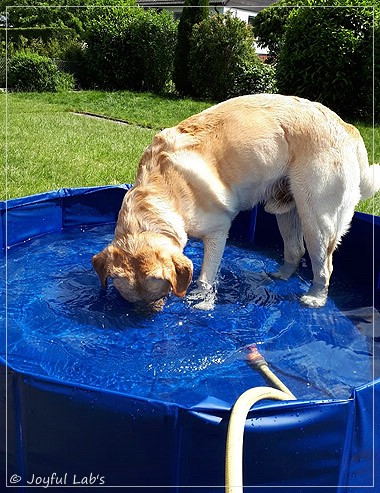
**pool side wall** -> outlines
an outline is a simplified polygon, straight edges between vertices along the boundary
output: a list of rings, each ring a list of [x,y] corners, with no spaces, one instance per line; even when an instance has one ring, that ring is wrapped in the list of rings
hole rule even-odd
[[[96,481],[92,486],[102,486],[102,491],[119,491],[106,486],[126,486],[125,491],[140,491],[136,486],[150,486],[147,491],[162,492],[194,492],[193,486],[208,486],[194,491],[223,492],[225,443],[230,410],[227,404],[211,398],[191,408],[105,391],[84,386],[75,386],[18,371],[6,365],[6,353],[0,357],[1,391],[0,419],[2,436],[0,440],[0,485],[6,485],[18,492],[28,491],[33,478],[59,478],[69,486],[76,486],[81,481]],[[380,463],[380,378],[354,391],[350,399],[269,404],[251,411],[246,422],[244,465],[244,480],[246,485],[265,486],[265,492],[284,492],[286,487],[293,493],[331,493],[380,491],[380,469],[373,466]],[[2,260],[7,247],[33,237],[71,227],[115,222],[124,195],[129,185],[118,187],[101,187],[86,189],[66,189],[0,204]],[[379,308],[380,286],[380,218],[356,213],[351,229],[334,257],[334,276],[348,269],[354,285],[374,286],[374,304]],[[252,212],[240,214],[231,229],[230,239],[251,243],[256,249],[281,243],[274,216],[267,214],[259,207]],[[6,346],[4,326],[2,346]],[[46,491],[46,488],[35,488],[31,491]]]

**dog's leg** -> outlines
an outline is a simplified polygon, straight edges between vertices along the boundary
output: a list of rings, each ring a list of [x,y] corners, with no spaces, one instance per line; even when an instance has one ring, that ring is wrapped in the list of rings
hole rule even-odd
[[[225,247],[228,233],[223,231],[208,235],[203,238],[204,252],[201,272],[198,281],[198,285],[205,286],[212,286],[215,280],[218,271]]]
[[[322,230],[318,230],[317,225],[313,228],[305,228],[305,241],[311,261],[313,273],[313,283],[307,294],[301,297],[301,301],[305,304],[312,307],[322,307],[326,303],[330,279],[333,267],[332,260],[332,256],[337,244],[337,238],[333,233],[329,234]]]
[[[204,251],[202,266],[200,275],[197,281],[197,288],[190,293],[187,298],[190,301],[196,301],[195,308],[208,310],[214,308],[216,296],[214,285],[215,279],[218,271],[225,247],[228,231],[220,231],[203,237]]]
[[[295,272],[298,267],[300,261],[305,252],[301,222],[296,208],[294,208],[288,212],[281,214],[276,214],[277,223],[284,243],[284,263],[278,271],[270,274],[274,277],[286,280]]]
[[[298,208],[304,234],[305,243],[310,257],[313,273],[313,284],[307,293],[300,300],[311,307],[321,307],[326,303],[330,279],[333,269],[333,254],[342,237],[348,230],[359,195],[355,176],[351,181],[347,180],[341,183],[331,175],[328,189],[329,193],[315,197],[310,189],[307,193],[300,193],[294,198],[300,202]],[[335,193],[330,192],[332,186]],[[318,184],[316,179],[313,186]]]

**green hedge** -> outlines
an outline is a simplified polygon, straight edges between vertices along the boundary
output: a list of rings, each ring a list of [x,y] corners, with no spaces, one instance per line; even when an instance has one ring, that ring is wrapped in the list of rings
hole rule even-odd
[[[163,11],[159,13],[152,10],[145,11],[140,8],[113,9],[104,10],[102,16],[93,20],[86,36],[88,47],[85,53],[85,58],[90,84],[105,89],[121,89],[144,90],[160,92],[170,80],[172,76],[174,54],[177,34],[177,25],[169,12]]]
[[[74,85],[74,80],[72,75],[60,72],[56,64],[51,59],[34,53],[20,52],[12,56],[8,63],[8,73],[7,75],[8,89],[18,91],[35,92],[55,92],[61,90],[66,90],[73,89]]]
[[[7,32],[8,42],[12,42],[17,46],[22,42],[22,38],[25,38],[29,40],[34,39],[40,39],[44,42],[47,42],[53,39],[63,40],[76,38],[76,34],[74,30],[66,27],[24,27],[22,28],[0,28],[0,42],[6,40],[6,30]]]
[[[262,63],[255,52],[252,28],[243,21],[229,14],[225,15],[218,14],[211,17],[194,26],[190,46],[190,77],[193,95],[197,97],[206,98],[216,101],[220,101],[232,96],[236,96],[249,93],[264,92],[273,92],[275,86],[273,78],[273,70]]]

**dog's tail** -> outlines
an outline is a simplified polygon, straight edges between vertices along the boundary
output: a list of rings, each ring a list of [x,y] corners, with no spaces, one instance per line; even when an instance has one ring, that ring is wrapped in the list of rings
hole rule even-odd
[[[380,165],[378,164],[369,165],[367,151],[363,140],[359,133],[359,138],[356,139],[357,145],[357,155],[359,163],[360,169],[360,185],[361,199],[365,199],[373,196],[376,192],[380,190]]]
[[[365,168],[361,168],[360,185],[361,199],[365,199],[373,196],[376,192],[380,190],[380,164],[373,164],[372,166],[368,166]]]
[[[377,192],[380,190],[380,164],[374,164],[371,166],[367,166],[367,169],[360,169],[360,191],[362,199],[366,199],[373,196]]]

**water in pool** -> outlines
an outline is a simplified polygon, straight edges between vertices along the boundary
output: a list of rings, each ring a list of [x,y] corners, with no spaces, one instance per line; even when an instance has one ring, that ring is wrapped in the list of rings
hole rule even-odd
[[[277,270],[280,254],[256,251],[233,244],[227,246],[221,266],[217,301],[213,310],[197,310],[187,298],[169,297],[163,310],[157,313],[143,313],[124,300],[110,283],[107,292],[101,289],[97,276],[91,266],[91,257],[112,240],[114,226],[109,225],[72,229],[34,239],[8,250],[8,296],[7,301],[8,363],[19,370],[49,377],[56,380],[116,391],[131,395],[192,406],[211,396],[232,404],[240,394],[252,386],[265,385],[265,380],[245,364],[246,346],[255,343],[271,367],[299,399],[347,398],[354,387],[371,381],[373,377],[370,340],[370,316],[365,310],[338,309],[332,296],[322,310],[300,306],[299,298],[309,287],[311,282],[299,275],[287,281],[274,280],[265,273]],[[191,241],[184,252],[194,261],[195,277],[199,273],[203,250],[201,242]],[[335,289],[341,300],[350,301],[354,296],[357,306],[358,296],[343,285]]]

